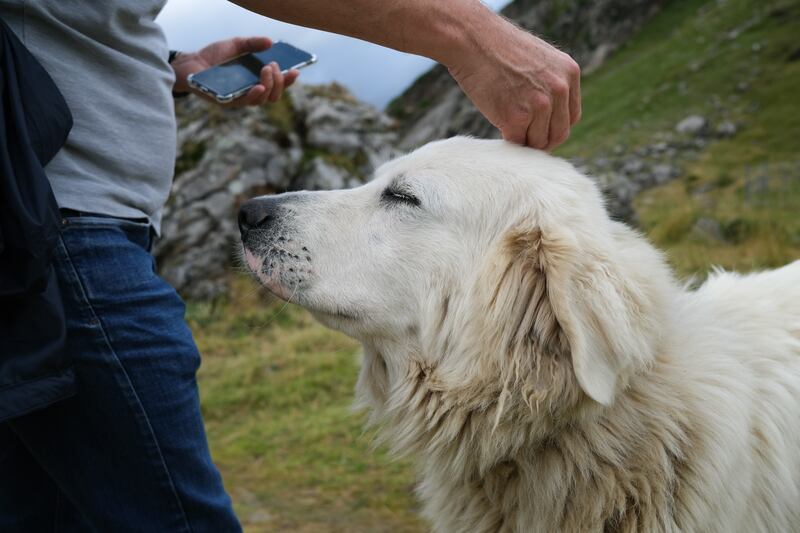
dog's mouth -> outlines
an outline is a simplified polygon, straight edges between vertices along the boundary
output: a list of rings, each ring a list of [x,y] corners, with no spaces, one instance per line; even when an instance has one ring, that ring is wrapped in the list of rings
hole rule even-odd
[[[359,314],[334,303],[324,304],[309,302],[304,290],[310,285],[310,278],[313,273],[311,269],[296,265],[291,261],[287,261],[287,257],[291,260],[297,257],[288,253],[284,250],[272,247],[264,253],[257,253],[244,245],[243,259],[248,268],[261,285],[265,287],[275,296],[284,301],[288,301],[302,306],[323,321],[353,321],[358,319]]]

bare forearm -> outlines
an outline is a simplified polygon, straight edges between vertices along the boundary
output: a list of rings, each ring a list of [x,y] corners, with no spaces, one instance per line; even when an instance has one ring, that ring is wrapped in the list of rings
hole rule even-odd
[[[265,16],[291,23],[350,36],[402,51],[428,57],[449,66],[460,57],[478,44],[478,36],[490,26],[497,24],[509,24],[477,0],[245,0],[230,0],[242,7]]]
[[[444,65],[482,114],[501,131],[505,139],[538,148],[551,149],[565,141],[571,128],[581,117],[580,84],[580,68],[569,56],[536,37],[523,31],[490,10],[478,0],[230,0],[250,10],[275,19],[350,36],[406,52],[428,57]]]

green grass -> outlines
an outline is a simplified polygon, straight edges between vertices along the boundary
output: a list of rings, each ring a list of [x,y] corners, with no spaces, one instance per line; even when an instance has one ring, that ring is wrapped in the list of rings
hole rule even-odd
[[[595,73],[583,80],[584,118],[560,153],[567,156],[596,156],[620,144],[626,151],[652,142],[658,132],[671,131],[679,120],[694,112],[716,121],[726,118],[743,124],[736,137],[712,142],[697,158],[684,164],[684,174],[673,182],[641,194],[635,203],[643,230],[666,254],[681,275],[706,273],[713,264],[744,270],[775,266],[800,257],[800,61],[788,61],[799,50],[800,1],[729,0],[725,1],[677,0],[670,3],[642,32]],[[363,417],[349,412],[358,366],[358,344],[315,323],[309,315],[294,306],[284,307],[265,296],[248,280],[237,277],[227,301],[189,304],[188,316],[205,359],[199,376],[203,409],[214,455],[247,531],[354,532],[424,532],[411,491],[415,479],[410,464],[393,460],[381,449],[373,450],[371,434],[362,434]],[[716,220],[724,241],[705,238],[692,231],[700,217]],[[289,108],[274,109],[269,118],[288,128],[293,118]],[[740,29],[737,39],[728,39],[730,31]],[[735,89],[740,82],[748,84],[745,92]]]

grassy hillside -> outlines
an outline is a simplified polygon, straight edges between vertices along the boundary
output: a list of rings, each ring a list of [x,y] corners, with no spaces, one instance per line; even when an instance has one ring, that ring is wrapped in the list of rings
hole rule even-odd
[[[684,274],[706,271],[711,264],[741,269],[775,266],[800,257],[800,42],[797,31],[800,26],[800,3],[796,0],[734,0],[718,1],[684,0],[673,2],[600,70],[583,80],[584,118],[559,154],[567,156],[589,156],[611,151],[618,146],[629,152],[674,129],[676,123],[689,114],[700,114],[715,123],[725,120],[738,124],[738,132],[732,137],[711,142],[696,160],[688,162],[678,180],[641,194],[636,205],[644,231],[668,253],[677,270]],[[720,231],[713,239],[693,229],[701,218]]]
[[[713,263],[743,269],[777,265],[800,256],[800,38],[800,1],[715,0],[680,0],[670,3],[642,32],[583,83],[585,118],[560,153],[567,156],[595,156],[619,146],[628,151],[647,143],[689,114],[699,113],[715,123],[726,118],[740,125],[736,136],[713,141],[694,160],[687,162],[679,179],[639,195],[637,207],[644,231],[664,249],[680,274],[705,273]],[[270,301],[250,281],[238,276],[229,299],[211,304],[190,304],[188,316],[204,356],[199,382],[213,451],[247,531],[366,532],[423,531],[411,492],[415,476],[407,463],[390,460],[382,450],[372,450],[370,434],[361,434],[362,418],[348,412],[358,366],[356,343],[319,326],[302,310]],[[699,219],[717,230],[717,235],[696,231]]]

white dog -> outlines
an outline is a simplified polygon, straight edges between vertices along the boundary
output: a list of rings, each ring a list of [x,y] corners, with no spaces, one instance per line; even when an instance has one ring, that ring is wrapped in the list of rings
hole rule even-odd
[[[800,531],[800,262],[772,271],[744,276],[717,271],[698,291],[688,291],[677,284],[659,252],[633,230],[609,219],[596,185],[563,160],[502,142],[456,138],[431,144],[379,168],[373,181],[353,190],[297,193],[253,199],[242,206],[240,221],[247,265],[273,293],[307,308],[324,323],[363,342],[365,356],[356,392],[393,449],[416,457],[422,474],[418,492],[435,530],[442,532],[607,532],[611,531],[760,532]]]

